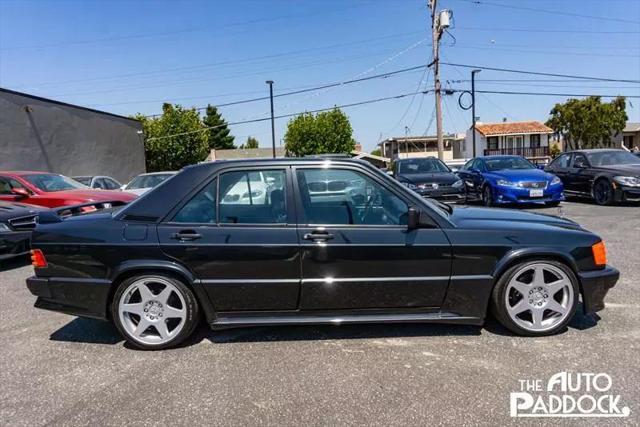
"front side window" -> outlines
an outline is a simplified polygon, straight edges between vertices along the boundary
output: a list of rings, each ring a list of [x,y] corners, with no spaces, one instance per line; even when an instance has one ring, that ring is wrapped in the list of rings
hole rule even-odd
[[[574,168],[584,168],[588,167],[588,164],[585,156],[581,154],[576,154],[574,157],[574,162],[573,164]]]
[[[246,224],[283,224],[287,222],[286,194],[286,174],[284,170],[251,170],[249,171],[236,171],[224,173],[220,176],[219,195],[219,223]]]
[[[0,177],[0,194],[13,195],[13,189],[24,189],[24,186],[17,181],[13,179],[6,177]]]
[[[216,223],[216,201],[217,181],[215,180],[208,184],[193,197],[175,216],[172,221],[182,223],[200,223],[209,224]]]
[[[297,177],[303,209],[301,222],[307,224],[334,225],[404,225],[407,221],[408,205],[393,193],[376,181],[361,173],[347,169],[328,169],[302,169],[297,171]]]
[[[83,189],[87,187],[70,178],[61,175],[53,174],[32,174],[30,175],[25,175],[24,178],[25,179],[40,190],[46,192],[51,192],[81,189]]]
[[[571,154],[563,154],[554,160],[549,166],[553,169],[564,168],[568,168]]]

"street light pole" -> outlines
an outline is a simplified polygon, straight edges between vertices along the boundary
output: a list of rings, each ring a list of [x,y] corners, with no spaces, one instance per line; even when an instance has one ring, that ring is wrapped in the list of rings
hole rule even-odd
[[[272,154],[273,158],[276,158],[275,132],[274,117],[274,113],[273,90],[273,85],[274,81],[270,80],[265,81],[267,82],[265,83],[269,85],[270,93],[270,99],[271,119],[272,141]]]
[[[475,101],[475,74],[476,74],[482,71],[479,69],[475,69],[471,71],[471,84],[472,106],[472,135],[473,153],[473,157],[476,158],[476,124]]]

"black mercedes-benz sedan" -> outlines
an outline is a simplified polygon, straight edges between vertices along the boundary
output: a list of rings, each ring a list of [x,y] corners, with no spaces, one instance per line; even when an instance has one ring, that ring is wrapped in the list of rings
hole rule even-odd
[[[447,165],[437,158],[433,157],[427,157],[425,158],[418,158],[402,159],[398,160],[393,163],[392,174],[400,183],[413,190],[422,196],[447,201],[458,201],[463,199],[465,195],[464,182]]]
[[[31,234],[36,225],[36,218],[39,212],[45,209],[40,207],[26,204],[0,201],[0,261],[22,255],[27,254],[30,248],[30,240]]]
[[[143,349],[159,349],[177,345],[191,334],[202,315],[213,329],[258,325],[367,323],[376,322],[443,322],[481,325],[490,308],[501,323],[517,334],[533,336],[552,334],[564,329],[576,310],[580,298],[587,313],[604,309],[604,297],[620,276],[617,270],[607,265],[603,240],[571,221],[547,215],[477,207],[454,207],[426,199],[364,162],[348,160],[280,159],[275,160],[223,161],[190,166],[128,206],[86,215],[62,218],[51,213],[41,214],[32,240],[35,275],[27,280],[27,286],[37,298],[35,307],[113,321],[128,342]],[[319,183],[346,182],[352,191],[314,192]]]
[[[640,158],[629,152],[619,149],[590,149],[567,152],[554,159],[545,169],[559,177],[563,181],[565,194],[570,195],[592,197],[599,205],[608,205],[617,202],[640,201]]]

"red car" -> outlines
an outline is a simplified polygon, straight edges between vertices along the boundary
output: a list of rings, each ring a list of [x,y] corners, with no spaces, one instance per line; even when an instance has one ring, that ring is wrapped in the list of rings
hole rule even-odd
[[[0,171],[0,200],[13,202],[17,201],[24,203],[52,208],[81,204],[90,202],[109,201],[116,201],[129,202],[135,199],[135,195],[120,191],[98,190],[91,189],[63,175],[43,172],[21,171]]]

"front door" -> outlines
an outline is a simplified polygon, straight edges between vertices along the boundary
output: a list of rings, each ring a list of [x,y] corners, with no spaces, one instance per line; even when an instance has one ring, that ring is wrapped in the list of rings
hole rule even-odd
[[[215,310],[221,311],[293,310],[297,308],[300,277],[300,262],[298,238],[293,213],[292,189],[289,168],[269,168],[228,169],[207,183],[182,206],[178,207],[168,221],[158,226],[158,235],[163,252],[189,268],[200,281],[210,298]]]
[[[572,165],[569,171],[569,190],[572,191],[584,194],[590,194],[591,190],[591,185],[592,175],[589,171],[589,164],[585,155],[581,153],[575,153],[573,156],[573,160]]]
[[[300,304],[302,310],[431,308],[441,307],[448,283],[451,269],[451,251],[449,243],[442,230],[437,228],[408,231],[406,226],[409,203],[393,189],[384,184],[384,179],[362,169],[346,166],[330,166],[326,168],[311,166],[295,168],[295,183],[297,191],[298,232],[302,250],[302,278]]]

